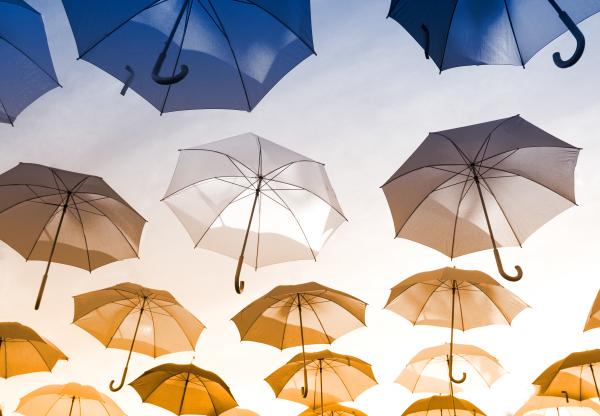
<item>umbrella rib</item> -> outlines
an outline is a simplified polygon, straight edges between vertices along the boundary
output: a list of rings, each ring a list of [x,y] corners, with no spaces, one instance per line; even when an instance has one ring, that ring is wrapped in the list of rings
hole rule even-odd
[[[491,186],[489,184],[485,179],[486,178],[481,177],[485,185],[484,187],[493,198],[503,215],[512,232],[520,247],[522,247],[522,244],[516,233],[514,228],[500,203],[492,190]]]
[[[149,309],[148,312],[152,321],[153,335],[153,358],[155,358],[157,357],[156,350],[156,326],[152,310]]]
[[[44,416],[48,416],[52,410],[56,405],[59,401],[63,399],[63,394],[60,394],[58,398],[51,404]]]
[[[252,0],[248,0],[250,4],[254,5],[262,10],[267,14],[273,18],[286,28],[298,38],[314,55],[316,55],[316,51],[315,51],[313,46],[309,45],[304,39],[282,20],[259,4],[257,4]],[[310,8],[310,4],[309,2],[309,6]]]
[[[298,219],[291,209],[289,207],[285,201],[278,193],[278,192],[273,190],[273,191],[278,197],[281,201],[286,207],[295,220],[303,235],[305,240],[308,245],[309,250],[314,260],[316,261],[316,256],[300,223]],[[266,184],[267,187],[272,190],[273,189],[269,186],[271,185]]]
[[[188,8],[186,18],[184,25],[182,37],[179,47],[179,49],[175,63],[172,72],[171,76],[174,76],[178,66],[183,48],[187,32],[188,25],[192,7],[195,2],[192,0],[185,0],[184,7]],[[171,89],[174,84],[170,83],[167,88],[167,91],[161,108],[160,113],[163,114]],[[173,30],[177,31],[178,27],[177,26]],[[175,23],[179,26],[179,20]],[[189,2],[189,7],[187,6],[187,2]]]
[[[9,115],[8,111],[3,101],[1,100],[0,99],[0,104],[9,121],[12,127],[13,125],[14,127],[14,122],[13,118]],[[16,120],[16,117],[15,118]]]
[[[257,241],[256,246],[255,267],[255,272],[258,268],[258,262],[260,245],[261,227],[261,222],[262,202],[262,198],[263,197],[259,197],[258,202],[258,222]],[[259,196],[263,195],[259,194]]]
[[[326,366],[327,364],[335,374],[342,384],[349,396],[354,402],[355,398],[344,381],[343,379],[336,370],[335,367],[326,362],[325,361]],[[350,364],[347,366],[352,367]]]
[[[431,168],[435,169],[444,166],[465,166],[466,162],[463,161],[463,163],[440,163],[425,165],[412,169],[400,175],[397,176],[393,175],[380,187],[384,187],[400,178],[424,169]],[[437,170],[445,170],[441,168]]]
[[[213,4],[211,0],[208,0],[208,4],[209,4],[214,13],[216,18],[223,29],[222,33],[228,44],[231,53],[234,60],[237,71],[245,96],[248,107],[248,111],[252,111],[252,106],[251,106],[248,94],[241,70],[239,65],[238,60],[224,25],[216,10],[215,9]]]
[[[9,40],[2,36],[0,36],[0,40],[4,41],[5,42],[20,53],[22,55],[25,57],[32,63],[37,67],[46,75],[59,86],[61,86],[61,85],[57,79],[55,78],[43,68],[24,51],[13,43],[9,41]]]
[[[462,304],[460,291],[461,291],[457,284],[457,288],[456,293],[457,291],[458,304],[460,313],[461,321],[462,331],[465,331],[464,317]]]
[[[484,381],[489,388],[491,388],[491,385],[495,382],[489,383],[483,374],[477,366],[476,367],[472,361],[465,356],[461,356],[463,360],[467,362],[479,375]],[[504,368],[498,363],[496,361],[495,365],[496,364],[500,367],[503,372],[505,372]]]
[[[288,313],[287,311],[285,322],[283,328],[280,349],[283,349],[285,337],[288,325],[289,317],[292,312],[293,302],[292,300],[292,302],[288,308]],[[256,323],[262,314],[253,322],[252,326]],[[250,326],[245,334],[244,335],[250,330]],[[300,305],[297,306],[300,307]]]
[[[466,187],[469,180],[470,174],[469,174],[466,181],[464,183],[459,200],[457,204],[453,229],[452,238],[451,256],[450,257],[451,259],[454,258],[454,253],[456,238],[456,234],[458,219],[459,214],[461,205],[465,195],[466,195],[465,190]],[[471,185],[470,185],[468,190],[467,191],[471,189]]]
[[[504,312],[492,299],[481,287],[477,286],[476,286],[479,291],[480,292],[484,294],[490,301],[500,313],[506,321],[509,326],[511,325],[511,321],[506,315]]]
[[[71,200],[73,201],[73,205],[74,205],[77,212],[77,217],[78,217],[82,232],[86,249],[86,254],[88,262],[88,269],[91,273],[92,269],[91,266],[91,262],[88,244],[84,226],[83,221],[81,217],[81,214],[78,209],[77,205],[71,194]]]
[[[470,161],[467,156],[463,151],[452,139],[441,132],[433,132],[435,133],[430,133],[433,134],[438,135],[444,138],[450,142],[454,147],[463,160],[465,164],[469,165]],[[457,4],[459,0],[457,0]]]
[[[443,66],[444,62],[450,34],[454,17],[458,4],[460,0],[456,0],[450,19],[446,36],[444,49],[440,66],[440,72],[444,71],[443,70]]]
[[[477,160],[477,158],[482,150],[484,150],[483,155],[481,156],[485,157],[485,153],[486,153],[493,134],[494,134],[497,129],[507,122],[519,116],[517,114],[516,116],[510,117],[502,121],[490,131],[486,137],[486,138],[482,143],[474,159]]]
[[[49,217],[48,219],[43,225],[35,240],[34,239],[34,243],[25,259],[28,260],[31,256],[35,248],[39,242],[41,236],[44,232],[49,223],[57,216],[60,211],[57,207],[54,211]]]
[[[437,292],[440,287],[442,286],[443,282],[439,281],[441,282],[436,287],[434,284],[434,288],[428,296],[420,309],[417,315],[413,324],[416,325],[416,323],[423,312],[423,311],[427,305],[427,304],[435,292]]]
[[[40,199],[40,197],[38,196],[34,196],[34,197],[23,200],[20,201],[8,207],[1,210],[0,214],[6,213],[5,212],[22,204],[28,202],[35,202],[36,199]],[[62,195],[62,193],[55,193],[57,194],[45,195],[48,196],[53,196]],[[52,204],[47,204],[50,205],[54,205]]]
[[[118,30],[122,27],[140,14],[147,10],[159,5],[168,1],[169,0],[164,0],[160,1],[157,1],[139,10],[134,14],[121,23],[116,26],[116,27],[106,34],[87,49],[79,55],[78,59],[82,59],[84,56]]]
[[[310,159],[306,158],[308,159],[303,159],[295,160],[275,168],[268,172],[263,175],[265,177],[274,173],[277,172],[272,178],[276,177],[282,173],[288,168],[293,165],[299,163],[314,163],[318,165],[324,166],[324,164],[320,162]],[[281,170],[278,172],[276,171]]]
[[[103,210],[92,204],[89,204],[92,206],[108,219],[109,223],[120,233],[122,237],[127,243],[130,248],[137,258],[139,255],[137,251],[136,251],[131,243],[119,226],[117,226]]]
[[[26,343],[30,344],[36,351],[48,369],[48,371],[51,371],[52,368],[51,367],[49,363],[48,363],[43,355],[40,350],[36,347],[32,341],[28,340],[27,339]],[[46,343],[45,345],[47,345]],[[8,367],[8,364],[7,365]]]
[[[301,296],[313,312],[322,329],[325,336],[327,338],[328,344],[331,344],[330,338],[328,334],[327,335],[327,331],[324,327],[323,323],[320,318],[313,306],[310,303],[302,293]]]
[[[515,42],[519,55],[523,69],[525,66],[525,64],[519,45],[514,28],[512,20],[508,6],[506,0],[504,0],[504,3],[506,11],[508,18]]]
[[[515,154],[520,149],[513,149],[513,150],[505,152],[507,154],[491,166],[491,168],[485,168],[487,169],[485,172],[481,172],[481,169],[477,169],[479,174],[482,176],[489,172],[490,169],[495,167],[497,166]],[[490,160],[490,158],[486,159],[483,159],[483,160],[479,162],[479,167],[483,166],[481,163],[485,160]],[[513,175],[517,175],[518,176],[517,174],[512,173]]]

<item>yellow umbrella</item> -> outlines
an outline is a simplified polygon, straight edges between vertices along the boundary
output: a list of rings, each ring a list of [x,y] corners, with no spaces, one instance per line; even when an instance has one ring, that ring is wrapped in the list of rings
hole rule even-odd
[[[321,409],[307,409],[298,416],[318,416],[322,414],[325,416],[368,416],[363,412],[359,411],[359,410],[338,404],[332,404],[334,405],[325,406],[323,409],[323,413],[321,413]]]
[[[600,375],[600,349],[591,350],[573,353],[551,365],[532,384],[539,386],[538,395],[557,396],[566,396],[567,400],[570,398],[581,401],[600,396],[598,388],[598,378]]]
[[[177,415],[195,415],[216,416],[238,406],[228,387],[222,379],[215,374],[192,365],[163,364],[146,372],[130,384],[137,392],[145,403],[156,405]]]
[[[440,378],[447,375],[450,350],[449,343],[424,349],[412,358],[395,382],[407,387],[411,392],[420,392],[441,393],[450,392],[448,383],[440,383]],[[490,386],[499,378],[506,373],[496,358],[482,349],[472,345],[454,344],[453,352],[454,356],[454,363],[471,372],[477,374],[482,381]],[[444,391],[437,391],[441,384],[445,385]]]
[[[593,305],[590,311],[584,330],[584,332],[592,329],[600,327],[600,290],[597,295]]]
[[[515,416],[588,416],[600,415],[600,405],[597,404],[590,400],[585,401],[569,400],[568,402],[563,398],[547,396],[532,396],[515,414]]]
[[[119,386],[114,387],[114,380],[110,384],[110,390],[119,391],[124,385],[131,356],[133,351],[154,357],[181,351],[193,351],[204,326],[200,321],[178,303],[168,291],[149,289],[133,283],[123,283],[112,287],[79,295],[74,297],[75,309],[73,323],[90,333],[108,348],[128,350],[129,353]]]
[[[353,401],[365,390],[377,384],[372,370],[371,365],[355,357],[338,354],[324,349],[324,351],[296,355],[287,363],[274,372],[265,379],[275,393],[277,397],[301,403],[314,409],[340,402]],[[306,365],[309,377],[309,385],[313,391],[313,398],[308,398],[300,393],[298,387],[303,384],[303,369]],[[321,399],[317,400],[317,390]]]
[[[449,379],[455,383],[463,383],[466,378],[465,372],[460,380],[453,376],[452,365],[453,367],[454,328],[465,330],[495,324],[510,324],[516,315],[527,307],[524,302],[485,273],[478,271],[453,268],[444,268],[417,274],[403,281],[392,289],[386,308],[399,314],[416,325],[430,325],[451,328],[448,367]]]
[[[7,378],[28,373],[52,371],[53,368],[58,360],[67,360],[67,358],[58,348],[48,341],[40,336],[30,328],[15,322],[4,322],[0,324],[0,377]]]
[[[437,395],[422,399],[417,401],[410,405],[402,414],[402,416],[406,416],[410,415],[415,416],[448,416],[452,414],[459,416],[486,416],[484,412],[479,409],[473,404],[466,400],[457,398],[453,396]]]
[[[353,330],[365,325],[365,315],[366,303],[348,294],[313,282],[297,285],[277,287],[249,305],[232,318],[238,329],[242,340],[259,342],[281,349],[300,346],[305,357],[305,345],[318,344],[330,344],[339,337]],[[301,389],[305,398],[308,393],[307,372],[304,368],[304,385]]]
[[[107,396],[97,391],[92,387],[73,383],[62,385],[52,385],[41,388],[30,393],[21,399],[17,408],[16,412],[26,416],[125,416],[125,413]]]

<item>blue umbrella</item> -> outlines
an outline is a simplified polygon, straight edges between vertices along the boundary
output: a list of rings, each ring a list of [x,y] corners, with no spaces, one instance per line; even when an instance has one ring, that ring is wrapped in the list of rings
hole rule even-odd
[[[34,101],[47,92],[59,86],[49,50],[42,17],[38,12],[22,0],[0,0],[0,122],[13,124],[17,116]]]
[[[576,24],[600,11],[600,1],[596,0],[414,0],[392,0],[389,15],[404,27],[423,48],[427,59],[431,57],[441,71],[456,67],[474,65],[515,65],[524,66],[537,52],[566,31],[571,32],[577,43],[575,53],[568,59],[564,60],[558,52],[553,55],[554,63],[561,68],[570,67],[578,61],[584,52],[585,38]]]
[[[78,46],[79,57],[99,67],[124,83],[122,94],[129,88],[133,89],[161,112],[213,108],[233,109],[251,111],[277,82],[297,65],[313,53],[310,0],[88,0],[62,0]]]

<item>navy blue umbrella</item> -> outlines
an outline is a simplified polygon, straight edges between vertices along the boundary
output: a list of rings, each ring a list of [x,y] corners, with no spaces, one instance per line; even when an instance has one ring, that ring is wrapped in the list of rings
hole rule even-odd
[[[38,12],[22,0],[0,0],[0,122],[13,124],[17,116],[34,101],[47,92],[59,86],[49,50],[42,17]]]
[[[99,67],[124,83],[122,94],[129,88],[133,89],[161,112],[210,108],[252,110],[271,88],[293,68],[313,53],[310,0],[62,0],[77,43],[79,57]]]
[[[389,15],[404,27],[424,49],[426,58],[431,57],[441,71],[458,66],[501,64],[524,66],[537,52],[566,31],[571,32],[577,43],[576,50],[570,58],[564,60],[558,52],[553,54],[555,65],[564,68],[571,66],[579,60],[583,53],[585,45],[585,38],[576,24],[600,11],[600,0],[392,0]]]

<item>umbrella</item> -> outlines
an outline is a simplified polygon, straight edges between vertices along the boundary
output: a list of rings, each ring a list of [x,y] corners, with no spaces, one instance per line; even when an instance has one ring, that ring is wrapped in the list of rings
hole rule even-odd
[[[205,326],[179,303],[169,292],[147,288],[131,283],[123,283],[118,285],[97,291],[91,292],[74,297],[75,310],[73,322],[96,338],[108,348],[128,350],[128,356],[120,384],[116,388],[112,380],[109,387],[113,391],[118,391],[123,387],[133,351],[154,357],[176,352],[193,351],[196,343]]]
[[[440,393],[436,390],[440,387],[439,379],[448,375],[448,362],[450,354],[450,344],[441,345],[424,349],[412,358],[396,380],[396,382],[406,387],[412,392],[421,392]],[[473,373],[477,374],[482,381],[489,386],[506,373],[496,358],[482,349],[472,345],[453,344],[453,364],[457,364]],[[444,383],[447,389],[449,383]],[[441,393],[445,393],[445,388]]]
[[[463,383],[467,377],[464,372],[461,379],[456,379],[453,375],[454,344],[453,339],[454,329],[466,330],[494,324],[510,324],[516,315],[527,307],[525,303],[486,274],[482,272],[452,268],[444,268],[417,274],[401,282],[393,288],[385,308],[396,312],[416,325],[430,325],[450,328],[450,344],[448,350],[448,372],[450,380],[455,383]]]
[[[230,409],[237,407],[237,403],[224,381],[215,374],[197,367],[191,364],[187,365],[165,364],[149,370],[130,384],[140,396],[143,402],[150,403],[165,409],[179,416],[186,414],[197,414],[209,416],[217,416]]]
[[[371,365],[355,357],[338,354],[324,349],[324,351],[296,355],[287,363],[274,372],[265,379],[278,397],[304,404],[312,408],[321,410],[321,416],[324,415],[324,406],[340,402],[353,401],[365,390],[377,384],[372,370]],[[298,392],[298,388],[303,382],[303,369],[306,365],[309,375],[309,385],[313,387],[314,396],[308,399]],[[317,389],[320,393],[317,399]]]
[[[530,2],[508,1],[481,2],[475,1],[461,2],[457,1],[425,3],[417,0],[392,0],[388,16],[399,22],[423,48],[427,59],[431,57],[441,71],[454,67],[474,65],[513,65],[524,66],[540,50],[567,30],[573,35],[577,43],[576,50],[570,58],[564,60],[558,52],[553,55],[554,63],[562,69],[574,65],[582,56],[586,40],[576,24],[600,11],[600,4],[594,1],[539,0]]]
[[[342,404],[334,404],[332,405],[324,406],[323,413],[321,413],[321,409],[307,409],[298,416],[318,416],[323,414],[325,416],[367,416],[366,414],[356,409],[341,405]]]
[[[279,286],[255,301],[241,311],[232,319],[238,328],[242,340],[259,342],[282,349],[301,345],[303,357],[305,355],[305,345],[318,344],[330,344],[339,337],[353,330],[365,325],[365,315],[366,303],[345,293],[312,282],[304,284],[289,286]],[[308,393],[307,370],[304,366],[304,385],[302,389],[305,398]]]
[[[258,414],[252,411],[244,409],[237,407],[222,413],[222,416],[259,416]]]
[[[130,87],[161,112],[209,108],[237,109],[251,111],[276,83],[297,65],[313,53],[310,0],[290,0],[283,2],[271,0],[137,0],[124,2],[120,0],[98,0],[82,2],[78,0],[62,0],[77,44],[79,57],[99,67],[124,83],[122,94]]]
[[[430,134],[419,147],[383,187],[395,224],[396,236],[415,241],[435,249],[452,258],[482,250],[493,249],[499,272],[506,280],[515,281],[522,277],[522,269],[517,266],[517,276],[510,276],[504,271],[497,247],[519,246],[535,231],[552,218],[575,204],[574,187],[574,172],[579,150],[536,127],[518,116]]]
[[[591,350],[573,353],[551,365],[532,383],[539,387],[538,395],[556,396],[570,398],[581,401],[588,399],[600,397],[598,386],[598,377],[600,377],[600,349]]]
[[[58,360],[65,360],[69,359],[58,348],[48,341],[40,336],[30,328],[15,322],[2,322],[0,325],[0,377],[7,378],[28,373],[52,371]]]
[[[444,416],[453,414],[455,416],[487,416],[483,412],[470,402],[466,400],[457,398],[453,396],[447,396],[438,395],[415,401],[402,414],[402,416],[414,415],[423,416]]]
[[[42,15],[23,0],[0,0],[0,35],[3,41],[0,50],[3,64],[0,71],[0,122],[13,124],[19,114],[34,101],[47,92],[59,86],[48,46]]]
[[[12,247],[27,260],[39,260],[47,263],[35,306],[36,311],[40,304],[52,262],[65,264],[91,271],[106,264],[124,259],[138,257],[139,244],[145,220],[110,187],[100,177],[67,171],[36,164],[22,163],[0,175],[0,239]]]
[[[589,314],[588,319],[585,325],[584,332],[592,329],[600,327],[600,291],[599,291],[592,307]]]
[[[21,399],[16,411],[25,416],[125,416],[125,413],[107,396],[97,391],[92,386],[85,386],[74,383],[62,385],[52,385],[40,388],[30,393]]]
[[[562,398],[547,396],[532,396],[515,414],[515,416],[567,416],[594,416],[600,414],[600,405],[597,404],[590,400],[584,401],[570,400],[567,402]]]
[[[180,151],[178,163],[164,200],[187,230],[196,245],[238,259],[235,281],[236,293],[243,291],[244,285],[239,279],[243,262],[255,268],[293,260],[316,259],[318,252],[337,227],[345,221],[341,208],[327,176],[324,165],[251,133],[241,135]]]

